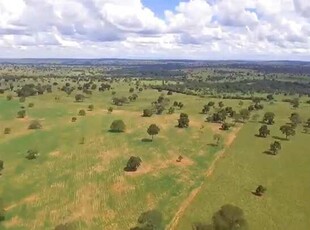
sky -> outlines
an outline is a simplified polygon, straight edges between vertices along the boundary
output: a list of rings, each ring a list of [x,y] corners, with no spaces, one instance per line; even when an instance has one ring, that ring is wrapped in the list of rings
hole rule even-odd
[[[112,58],[177,59],[226,60],[234,59],[251,60],[303,60],[310,61],[310,0],[163,0],[0,0],[0,58]]]

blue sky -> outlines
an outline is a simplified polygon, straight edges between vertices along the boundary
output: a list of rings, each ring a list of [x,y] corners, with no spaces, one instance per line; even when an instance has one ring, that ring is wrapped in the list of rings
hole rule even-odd
[[[230,59],[273,60],[277,59],[310,60],[310,0],[304,0],[151,0],[0,0],[0,58],[167,58],[192,59]]]
[[[143,0],[142,2],[144,6],[145,6],[149,8],[158,16],[162,18],[164,18],[164,11],[167,10],[174,10],[177,5],[179,4],[180,0]],[[183,0],[184,3],[187,0]]]

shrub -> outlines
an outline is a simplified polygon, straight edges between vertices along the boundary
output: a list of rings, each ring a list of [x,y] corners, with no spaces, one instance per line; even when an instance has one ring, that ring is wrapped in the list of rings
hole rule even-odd
[[[125,123],[121,120],[117,120],[113,121],[110,127],[110,131],[113,132],[124,132],[126,128],[126,127]]]
[[[29,103],[28,106],[30,108],[34,107],[34,103]]]
[[[76,122],[77,118],[76,117],[72,117],[71,121],[74,122]]]
[[[79,111],[78,114],[80,116],[85,116],[86,114],[85,109],[84,111],[83,109]]]
[[[1,159],[0,162],[0,171],[4,169],[4,163]]]
[[[8,127],[4,129],[4,134],[10,134],[11,132],[11,128],[8,128]]]
[[[89,111],[93,111],[94,109],[94,105],[89,105],[88,108]]]
[[[26,111],[25,110],[21,110],[17,112],[17,118],[24,118],[26,115]]]
[[[189,119],[187,114],[183,113],[182,114],[181,112],[180,117],[178,120],[178,127],[181,128],[187,128],[189,125]]]
[[[109,107],[108,110],[109,113],[112,113],[113,111],[113,107]]]
[[[142,161],[139,157],[131,156],[127,163],[126,167],[123,169],[126,171],[132,172],[137,170],[139,166],[140,166]]]
[[[29,160],[32,160],[37,158],[38,152],[37,150],[28,150],[27,152],[27,156],[25,157]]]
[[[143,111],[143,115],[141,116],[146,117],[151,117],[153,115],[153,111],[150,109],[144,109]]]
[[[83,102],[85,97],[85,96],[81,94],[77,94],[76,96],[75,94],[75,101],[78,102]]]
[[[42,127],[41,123],[37,120],[33,120],[33,122],[32,120],[28,127],[28,129],[41,129]]]

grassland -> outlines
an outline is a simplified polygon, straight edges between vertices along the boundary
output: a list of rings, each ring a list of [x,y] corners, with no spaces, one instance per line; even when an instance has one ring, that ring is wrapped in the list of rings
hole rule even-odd
[[[0,198],[4,201],[5,221],[0,223],[0,228],[10,230],[53,229],[60,223],[74,223],[77,229],[111,230],[128,229],[135,226],[140,213],[150,210],[159,210],[163,216],[163,225],[167,230],[191,229],[193,223],[200,222],[210,223],[213,215],[223,204],[233,204],[243,209],[251,229],[293,229],[304,230],[309,229],[310,201],[308,194],[310,190],[309,183],[310,179],[308,146],[309,134],[302,133],[302,123],[297,127],[295,136],[286,141],[279,129],[281,125],[286,124],[291,113],[296,112],[300,114],[304,121],[310,117],[309,97],[304,96],[275,93],[273,101],[263,101],[264,109],[252,112],[250,120],[244,123],[238,123],[228,131],[219,130],[221,124],[206,123],[206,116],[200,113],[204,105],[211,101],[216,103],[209,113],[219,111],[218,102],[222,101],[226,107],[232,107],[236,112],[254,103],[249,99],[256,97],[265,98],[271,92],[226,92],[222,94],[211,88],[212,94],[208,95],[200,85],[203,81],[218,82],[228,84],[238,82],[243,79],[261,80],[266,77],[254,71],[238,70],[232,73],[236,78],[230,80],[230,73],[215,72],[211,69],[207,70],[199,69],[186,79],[172,77],[165,80],[161,78],[147,78],[139,79],[140,86],[144,85],[145,89],[141,92],[135,91],[138,96],[137,100],[121,106],[112,105],[112,97],[130,97],[129,89],[135,86],[137,80],[128,78],[112,80],[108,77],[100,79],[106,68],[80,67],[39,67],[34,70],[30,67],[21,67],[16,70],[12,67],[1,69],[0,74],[8,78],[0,80],[1,88],[9,88],[11,83],[16,88],[25,83],[42,84],[59,83],[52,86],[52,93],[27,97],[25,102],[21,102],[13,91],[6,90],[4,94],[0,94],[0,160],[4,160],[4,169],[0,178]],[[70,96],[59,89],[68,82],[74,86],[86,84],[90,76],[94,77],[91,82],[99,85],[104,81],[112,84],[113,90],[101,92],[95,90],[81,102],[75,102],[75,94],[83,92],[76,89]],[[167,110],[161,115],[154,115],[148,118],[141,116],[143,109],[147,108],[162,95],[170,100],[169,107],[176,101],[184,103],[184,107],[176,110],[174,114],[167,114]],[[264,112],[274,112],[276,116],[274,125],[268,126],[272,134],[266,138],[256,137]],[[124,172],[124,168],[130,156],[139,156],[143,161],[137,172]],[[110,123],[121,118],[127,126],[126,133],[109,133]],[[152,90],[150,86],[182,86],[184,94],[176,93],[167,96],[167,91]],[[153,122],[160,127],[160,134],[156,135],[153,142],[142,141],[148,137],[146,130]],[[282,143],[282,149],[276,157],[264,153],[275,139]],[[182,129],[176,127],[180,113],[188,113],[190,121],[190,128]],[[251,193],[261,184],[268,188],[266,194],[260,198]],[[43,127],[41,130],[29,130],[28,125],[33,120],[39,120]],[[293,110],[290,104],[282,101],[298,97],[300,102],[299,108]],[[29,149],[38,150],[39,156],[34,160],[27,160],[25,157]],[[15,70],[17,77],[33,73],[33,78],[27,78],[23,81],[12,81]],[[23,106],[26,110],[27,117],[20,119],[16,118],[16,114]],[[219,132],[223,138],[219,145],[214,144],[213,135]],[[220,98],[228,94],[241,96],[236,100]],[[80,109],[86,110],[86,116],[77,116]],[[291,81],[289,75],[283,75],[281,81]],[[11,134],[3,134],[4,128],[11,128]],[[186,88],[191,81],[196,86],[190,90]],[[308,78],[304,75],[294,79],[301,81]],[[181,154],[184,158],[181,163],[175,161]],[[88,105],[94,105],[94,111],[87,111]],[[76,78],[82,75],[86,77],[77,83]],[[13,96],[13,100],[6,100],[9,93]],[[114,107],[113,113],[107,112],[110,106]],[[33,108],[28,107],[28,103],[35,103]],[[72,117],[77,117],[77,122],[72,122]],[[61,77],[66,74],[71,79]]]
[[[301,106],[298,110],[294,110],[289,107],[287,103],[277,102],[272,105],[266,105],[264,111],[273,111],[276,115],[276,123],[270,127],[272,136],[265,138],[260,138],[255,136],[261,124],[257,122],[248,122],[243,127],[235,141],[226,153],[224,158],[220,161],[211,177],[207,178],[200,191],[186,210],[179,223],[175,229],[190,229],[192,224],[196,222],[203,222],[210,223],[213,214],[224,204],[233,204],[243,209],[246,217],[250,225],[250,229],[309,229],[310,223],[309,219],[310,213],[309,205],[310,201],[309,193],[310,187],[310,170],[309,166],[310,162],[309,147],[308,149],[310,139],[309,134],[302,133],[302,127],[297,128],[297,134],[288,141],[282,140],[282,150],[279,155],[274,156],[263,153],[268,149],[270,143],[278,137],[283,138],[283,134],[279,131],[279,127],[288,121],[288,115],[293,112],[297,112],[304,117],[309,117],[310,113],[310,108],[306,105]],[[266,195],[262,197],[254,196],[252,193],[259,184],[262,184],[268,188]],[[260,113],[261,118],[264,114]]]
[[[173,114],[154,115],[150,118],[141,117],[142,111],[162,94],[154,90],[146,90],[140,93],[137,101],[117,108],[110,114],[106,111],[111,105],[111,92],[95,93],[81,103],[74,102],[74,95],[68,96],[54,89],[54,93],[27,98],[25,103],[20,103],[17,98],[7,102],[5,95],[0,96],[0,105],[1,109],[0,128],[11,127],[12,133],[8,135],[0,134],[0,157],[6,163],[0,181],[0,195],[5,200],[6,219],[2,227],[6,229],[51,229],[60,223],[73,222],[77,224],[77,229],[127,229],[134,226],[140,213],[152,209],[159,209],[164,217],[164,225],[168,224],[190,192],[200,186],[204,179],[204,174],[217,154],[225,147],[225,139],[221,146],[212,146],[214,133],[219,131],[219,126],[205,123],[204,116],[199,113],[207,99],[177,94],[169,96],[171,103],[175,100],[183,102],[185,106],[182,112],[187,112],[190,117],[190,128],[186,129],[175,128],[180,110]],[[136,173],[124,173],[123,168],[131,155],[141,157],[143,161],[142,165]],[[155,123],[161,128],[161,132],[152,143],[141,142],[142,139],[147,137],[146,129],[151,123]],[[110,124],[114,119],[123,119],[128,128],[125,133],[117,134],[108,132]],[[27,129],[29,122],[35,118],[43,124],[43,130],[32,131]],[[128,84],[114,84],[118,96],[128,96]],[[35,149],[39,151],[39,157],[35,160],[30,161],[24,158],[28,149]],[[94,111],[88,111],[85,117],[76,116],[79,109],[86,109],[89,104],[94,104]],[[23,119],[16,118],[16,113],[21,106],[25,106],[27,111],[27,117]],[[175,163],[179,154],[185,158],[181,163]],[[234,131],[222,134],[227,140]],[[70,122],[73,116],[79,117],[76,123]],[[235,101],[227,101],[227,105],[235,106]],[[27,108],[29,102],[34,102],[34,108]],[[85,137],[85,144],[79,144],[81,137]],[[61,101],[54,101],[55,96],[59,96]]]

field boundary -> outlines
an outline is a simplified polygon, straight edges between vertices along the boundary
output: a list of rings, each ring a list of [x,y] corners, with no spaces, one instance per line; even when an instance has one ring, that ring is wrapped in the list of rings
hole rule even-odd
[[[202,182],[200,186],[191,191],[189,195],[180,206],[178,210],[174,216],[172,220],[166,228],[166,230],[177,230],[177,227],[180,219],[184,214],[186,210],[195,198],[200,191],[205,182],[206,181]],[[217,153],[215,158],[206,172],[205,171],[206,178],[211,176],[213,173],[215,169],[216,164],[218,163],[220,159],[224,157],[227,151],[234,142],[234,141],[242,127],[241,125],[234,130],[234,132],[230,133],[225,144],[226,144],[226,148]]]

